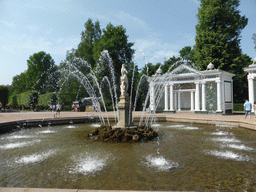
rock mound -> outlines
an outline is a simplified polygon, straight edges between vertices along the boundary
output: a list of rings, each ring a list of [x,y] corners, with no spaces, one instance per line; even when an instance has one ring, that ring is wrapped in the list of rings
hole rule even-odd
[[[147,141],[151,140],[156,137],[158,136],[157,132],[155,131],[151,128],[147,128],[143,126],[136,129],[131,129],[127,128],[123,129],[113,129],[109,126],[103,126],[103,125],[98,128],[93,129],[93,131],[89,132],[87,136],[87,137],[98,141],[111,142],[130,142]]]

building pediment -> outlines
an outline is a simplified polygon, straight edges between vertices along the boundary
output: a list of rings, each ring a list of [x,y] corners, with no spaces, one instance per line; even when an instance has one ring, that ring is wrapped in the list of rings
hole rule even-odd
[[[194,77],[194,75],[198,76],[202,74],[200,71],[193,68],[187,65],[183,64],[182,64],[175,69],[170,72],[171,75],[184,75],[193,74]]]

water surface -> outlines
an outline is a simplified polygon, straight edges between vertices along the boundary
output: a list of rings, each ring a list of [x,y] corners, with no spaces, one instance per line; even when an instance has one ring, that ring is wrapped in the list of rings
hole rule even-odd
[[[238,128],[219,127],[206,125],[169,123],[158,123],[152,126],[159,133],[159,137],[152,141],[144,143],[109,143],[97,142],[84,138],[84,132],[95,128],[99,124],[74,124],[59,126],[40,127],[18,131],[13,133],[0,135],[0,187],[73,188],[85,189],[148,190],[231,190],[237,191],[248,190],[256,191],[256,132],[249,130]]]

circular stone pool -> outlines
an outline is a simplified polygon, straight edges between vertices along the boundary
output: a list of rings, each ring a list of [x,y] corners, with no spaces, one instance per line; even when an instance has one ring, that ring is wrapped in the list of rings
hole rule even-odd
[[[222,190],[228,189],[237,191],[248,190],[256,191],[256,132],[249,130],[238,128],[218,127],[214,126],[193,124],[162,123],[153,125],[154,129],[158,131],[159,137],[152,141],[142,143],[117,143],[97,142],[84,138],[84,130],[94,129],[100,124],[82,124],[32,128],[7,134],[0,135],[0,187],[70,188],[84,189],[149,190]]]

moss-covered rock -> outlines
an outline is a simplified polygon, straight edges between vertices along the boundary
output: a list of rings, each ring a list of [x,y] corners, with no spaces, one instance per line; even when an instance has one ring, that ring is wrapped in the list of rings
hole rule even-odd
[[[102,125],[98,128],[96,128],[91,131],[88,135],[88,137],[98,141],[111,142],[131,142],[146,141],[151,140],[158,136],[157,132],[155,132],[152,128],[148,128],[142,127],[135,129],[128,129],[130,128],[122,129],[112,129],[111,127]]]

